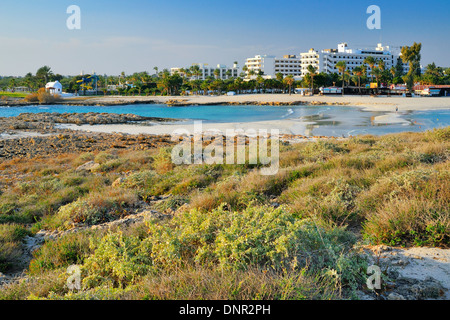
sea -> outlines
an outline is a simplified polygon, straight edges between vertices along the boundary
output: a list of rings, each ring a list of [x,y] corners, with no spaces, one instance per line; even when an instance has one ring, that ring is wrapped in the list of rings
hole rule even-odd
[[[61,113],[84,113],[91,112],[129,114],[151,117],[171,118],[177,121],[201,120],[207,123],[216,123],[270,121],[294,120],[306,126],[308,135],[315,135],[343,137],[368,134],[379,135],[402,132],[417,132],[450,126],[450,109],[416,111],[382,112],[366,111],[358,107],[344,106],[271,106],[245,105],[232,106],[224,105],[200,105],[173,107],[162,104],[134,104],[132,105],[108,106],[73,106],[63,105],[12,107],[0,107],[0,117],[7,117],[16,116],[22,113],[54,112]],[[377,117],[392,114],[400,120],[393,123],[385,123],[376,121]]]

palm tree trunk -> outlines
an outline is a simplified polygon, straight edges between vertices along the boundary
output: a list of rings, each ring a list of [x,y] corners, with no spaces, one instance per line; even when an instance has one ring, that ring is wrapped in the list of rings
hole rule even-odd
[[[358,83],[359,93],[361,96],[361,89],[360,78],[362,77],[358,77]]]

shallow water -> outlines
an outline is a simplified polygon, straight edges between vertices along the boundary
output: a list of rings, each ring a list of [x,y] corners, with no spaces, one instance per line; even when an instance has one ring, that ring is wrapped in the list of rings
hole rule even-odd
[[[158,117],[178,119],[202,120],[209,123],[246,122],[281,120],[297,120],[299,124],[306,125],[306,135],[343,136],[365,134],[379,135],[407,131],[417,132],[450,125],[450,110],[411,111],[398,113],[401,123],[380,123],[376,121],[376,117],[390,114],[386,112],[368,112],[356,107],[338,106],[256,106],[252,105],[234,106],[215,105],[211,106],[201,106],[169,107],[164,104],[136,104],[121,106],[72,106],[62,105],[15,107],[0,107],[0,117],[16,116],[21,113],[56,112],[60,113],[69,112],[77,113],[94,112],[119,113],[119,114],[128,113],[151,117]]]

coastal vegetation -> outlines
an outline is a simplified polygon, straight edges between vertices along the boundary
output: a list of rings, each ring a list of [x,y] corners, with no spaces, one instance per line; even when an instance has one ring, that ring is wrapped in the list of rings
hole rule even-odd
[[[272,176],[261,176],[258,171],[260,164],[228,165],[224,164],[172,165],[170,147],[135,150],[113,149],[102,151],[68,153],[52,157],[14,158],[0,162],[0,273],[12,272],[23,255],[24,240],[43,231],[60,235],[47,240],[33,254],[27,270],[28,279],[0,288],[0,299],[348,299],[356,298],[357,290],[365,290],[367,262],[360,252],[361,245],[429,246],[446,247],[450,245],[450,192],[449,187],[450,127],[419,133],[404,133],[381,136],[359,136],[346,139],[330,139],[294,144],[281,143],[279,172]],[[100,229],[100,225],[131,217],[142,210],[158,211],[139,223]],[[82,277],[82,291],[70,291],[66,284],[69,265],[79,265]],[[89,169],[81,169],[88,161],[97,164]]]

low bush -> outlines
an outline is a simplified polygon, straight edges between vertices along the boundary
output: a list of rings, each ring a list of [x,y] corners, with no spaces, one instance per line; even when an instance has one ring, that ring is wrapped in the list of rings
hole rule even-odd
[[[69,204],[60,207],[56,215],[47,217],[43,222],[44,226],[54,229],[68,229],[73,228],[74,224],[81,223],[88,225],[94,225],[115,220],[129,214],[128,210],[130,210],[137,206],[139,201],[138,197],[134,192],[112,187],[96,192],[92,192],[85,196]]]
[[[4,272],[7,271],[13,267],[21,256],[22,254],[22,247],[21,243],[24,237],[31,234],[28,230],[21,226],[16,224],[0,224],[0,272]]]

